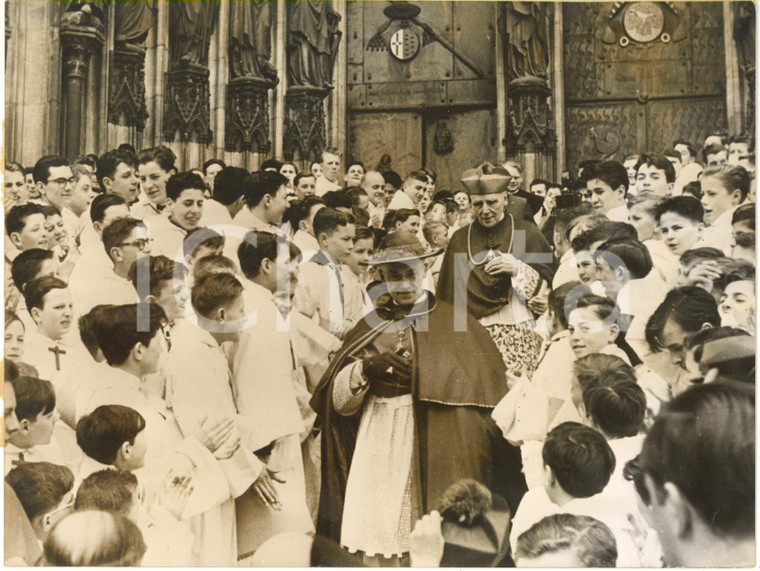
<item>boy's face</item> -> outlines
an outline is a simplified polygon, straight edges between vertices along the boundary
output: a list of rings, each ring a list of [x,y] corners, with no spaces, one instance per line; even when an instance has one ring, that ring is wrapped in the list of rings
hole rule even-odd
[[[128,458],[124,456],[121,469],[132,472],[145,466],[145,457],[147,450],[147,438],[146,431],[144,428],[135,436],[133,445],[129,445],[129,453]]]
[[[24,179],[27,187],[28,197],[31,199],[39,199],[41,196],[39,188],[34,181],[33,174],[24,174]]]
[[[731,257],[738,259],[745,260],[755,264],[755,230],[745,221],[740,221],[732,225]]]
[[[322,168],[322,175],[328,180],[332,182],[336,182],[340,166],[340,157],[332,153],[324,152],[321,168]]]
[[[704,219],[706,224],[711,224],[723,213],[738,206],[741,200],[741,194],[739,190],[735,190],[730,193],[721,180],[716,177],[709,176],[702,179],[702,191],[703,195],[701,201],[705,211]]]
[[[404,222],[396,222],[396,231],[406,232],[412,235],[416,235],[418,233],[420,226],[420,217],[416,215],[412,215],[407,218]]]
[[[309,196],[315,195],[316,191],[315,187],[316,181],[315,176],[305,176],[300,179],[296,188],[296,194],[299,199],[303,199],[304,197]]]
[[[672,188],[672,183],[667,182],[666,174],[664,169],[659,169],[654,165],[649,165],[645,163],[640,166],[637,172],[636,186],[639,195],[643,196],[664,197],[669,195]]]
[[[93,188],[91,176],[87,175],[80,175],[73,189],[71,199],[67,206],[76,216],[81,216],[84,212],[88,211],[91,203],[96,194]]]
[[[346,174],[346,186],[359,186],[361,182],[364,175],[364,169],[359,165],[352,165],[348,170]]]
[[[385,202],[385,192],[384,188],[385,182],[381,174],[377,172],[372,172],[365,175],[363,182],[363,188],[368,193],[370,201],[376,206],[383,206]]]
[[[387,284],[390,293],[395,303],[401,306],[409,306],[414,304],[417,299],[424,290],[423,283],[425,276],[425,265],[422,260],[414,260],[407,262],[399,262],[386,264],[379,266],[379,274],[382,280]]]
[[[351,253],[348,255],[346,263],[354,274],[358,276],[365,276],[369,269],[369,261],[374,253],[373,242],[371,238],[357,240],[354,244]]]
[[[460,210],[464,210],[468,208],[470,204],[470,199],[468,194],[463,191],[459,191],[454,196],[454,200],[457,204],[459,206]]]
[[[45,229],[48,236],[48,246],[50,249],[60,245],[65,245],[68,239],[68,232],[61,216],[57,214],[55,214],[46,218]]]
[[[168,320],[173,321],[184,316],[187,302],[189,298],[188,290],[184,282],[181,280],[168,279],[161,282],[158,294],[153,301],[161,307],[164,311]]]
[[[433,233],[433,244],[430,245],[439,248],[447,248],[449,241],[448,230],[443,227],[438,227]]]
[[[316,162],[311,165],[311,172],[314,177],[317,178],[321,175],[323,169],[321,163],[316,163]]]
[[[624,194],[625,190],[621,187],[614,189],[609,185],[600,179],[592,179],[587,182],[587,189],[590,193],[589,201],[597,213],[605,214],[610,210],[624,204]]]
[[[120,262],[127,268],[131,267],[133,263],[142,258],[149,255],[151,250],[151,245],[149,241],[147,228],[143,226],[136,226],[118,248],[119,255],[121,256]],[[137,246],[143,241],[145,242],[142,249]]]
[[[717,166],[722,166],[726,165],[728,161],[727,150],[723,149],[713,154],[708,154],[706,157],[707,167]]]
[[[235,342],[239,339],[241,331],[241,322],[239,321],[245,317],[245,309],[243,296],[239,295],[233,300],[220,308],[223,312],[224,322],[218,319],[216,326],[219,331],[214,334],[218,341],[231,341]]]
[[[6,210],[7,211],[14,206],[24,204],[28,202],[28,190],[24,180],[23,173],[11,171],[6,171],[3,184],[5,193],[4,202]]]
[[[636,169],[637,159],[628,159],[623,164],[627,171],[629,180],[629,187],[635,186],[636,182],[637,173]]]
[[[139,165],[138,170],[141,189],[151,203],[159,206],[164,204],[166,200],[166,183],[171,173],[163,170],[154,160],[145,164]]]
[[[123,163],[119,163],[114,173],[113,178],[104,178],[104,181],[111,180],[110,187],[106,186],[108,192],[119,196],[125,200],[127,204],[131,204],[136,201],[139,188],[139,180],[133,167]]]
[[[15,232],[11,235],[11,239],[14,244],[19,250],[24,251],[34,248],[48,249],[48,236],[45,227],[46,220],[44,214],[40,213],[36,213],[26,217],[24,226],[20,232]]]
[[[290,164],[286,164],[281,167],[281,168],[279,173],[286,177],[291,183],[297,174],[294,166]]]
[[[673,157],[667,156],[666,158],[670,161],[673,166],[675,171],[675,175],[676,179],[680,176],[681,166],[681,162],[680,158]]]
[[[694,160],[690,153],[687,146],[683,144],[679,144],[674,146],[674,150],[678,152],[681,156],[681,162],[684,167],[689,164]]]
[[[346,262],[347,258],[353,249],[353,240],[355,232],[355,227],[352,223],[344,226],[338,226],[331,234],[322,233],[319,238],[320,247],[340,262]]]
[[[202,258],[213,255],[223,255],[224,250],[224,246],[209,246],[204,244],[200,244],[194,251],[191,257],[190,266],[194,266],[195,262],[196,262]]]
[[[31,315],[43,333],[52,340],[59,340],[67,334],[73,321],[73,305],[71,295],[68,288],[53,288],[43,298],[42,308],[32,308]]]
[[[48,181],[44,183],[38,183],[42,193],[48,202],[60,210],[70,201],[73,187],[75,182],[71,168],[65,165],[61,166],[49,167]]]
[[[584,283],[588,283],[596,279],[596,264],[590,252],[585,250],[575,253],[575,258],[580,280]]]
[[[10,439],[18,430],[19,424],[15,411],[16,407],[15,391],[12,384],[6,380],[4,384],[4,437],[6,444]]]
[[[105,211],[103,221],[100,223],[94,223],[93,226],[97,233],[102,236],[102,230],[116,220],[130,217],[130,212],[128,206],[124,204],[119,204],[108,207]]]
[[[447,212],[446,208],[443,204],[437,203],[432,206],[429,212],[427,212],[426,217],[427,221],[432,222],[446,222],[447,218]]]
[[[264,199],[269,201],[266,213],[267,222],[271,224],[279,224],[282,222],[282,218],[289,204],[287,197],[287,185],[282,185],[277,191],[275,195],[267,195]]]
[[[419,204],[428,183],[417,180],[418,179],[411,178],[404,182],[403,191],[410,197],[412,201],[415,205]]]
[[[21,359],[24,353],[25,341],[25,331],[24,326],[21,321],[17,319],[13,319],[5,328],[5,336],[4,355],[6,359],[16,361]]]
[[[647,205],[642,203],[632,206],[629,212],[629,222],[636,228],[638,240],[642,242],[653,239],[656,228],[656,222],[654,218],[647,208]]]
[[[203,211],[204,195],[204,189],[198,189],[192,188],[182,191],[176,201],[169,200],[171,210],[171,214],[174,222],[189,232],[194,230],[199,226]]]
[[[729,144],[727,163],[730,165],[740,165],[740,159],[750,154],[749,147],[749,143],[741,142],[735,142]]]
[[[545,197],[546,195],[546,185],[544,184],[535,184],[530,188],[530,192],[535,195],[538,196]]]
[[[144,375],[157,372],[162,358],[168,351],[168,344],[166,335],[163,326],[153,337],[147,347],[143,347],[143,355],[140,363],[141,373]]]
[[[660,216],[659,228],[663,241],[672,253],[679,256],[689,249],[700,239],[703,227],[703,224],[697,223],[674,212],[666,212]]]
[[[52,411],[46,414],[40,412],[34,420],[26,419],[19,421],[19,430],[11,437],[10,442],[20,448],[29,448],[40,445],[47,445],[51,441],[55,424],[61,418],[55,407]]]
[[[744,280],[740,280],[729,283],[721,296],[719,306],[719,313],[721,317],[721,325],[725,326],[738,327],[750,331],[754,331],[754,319],[756,300],[754,286],[754,281]]]
[[[618,282],[618,277],[615,271],[604,256],[597,252],[596,259],[596,274],[595,279],[601,282],[610,284],[613,283]]]
[[[570,342],[571,348],[577,359],[593,353],[598,353],[605,347],[613,342],[617,336],[618,328],[616,324],[610,324],[603,321],[589,308],[577,308],[571,312],[568,321],[568,328],[570,335]]]

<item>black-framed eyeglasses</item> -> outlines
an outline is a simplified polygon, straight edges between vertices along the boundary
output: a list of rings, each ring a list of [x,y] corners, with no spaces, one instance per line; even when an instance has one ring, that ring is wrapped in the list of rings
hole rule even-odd
[[[70,178],[60,178],[56,179],[48,180],[48,183],[54,183],[60,186],[64,186],[68,184],[73,186],[76,182],[77,179],[74,177]]]
[[[626,463],[624,467],[623,474],[624,478],[628,481],[632,481],[638,495],[644,504],[648,506],[651,505],[651,497],[645,481],[646,472],[641,462],[639,455]]]
[[[154,241],[150,238],[140,238],[130,242],[126,242],[118,244],[118,246],[132,246],[136,248],[141,252],[149,245]]]

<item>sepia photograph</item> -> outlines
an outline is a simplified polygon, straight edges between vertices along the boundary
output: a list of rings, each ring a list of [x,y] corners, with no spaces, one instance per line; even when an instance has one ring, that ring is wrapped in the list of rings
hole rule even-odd
[[[4,567],[317,567],[752,568],[757,564],[755,484],[756,242],[755,112],[756,5],[753,1],[189,0],[4,0],[3,216],[4,222]]]

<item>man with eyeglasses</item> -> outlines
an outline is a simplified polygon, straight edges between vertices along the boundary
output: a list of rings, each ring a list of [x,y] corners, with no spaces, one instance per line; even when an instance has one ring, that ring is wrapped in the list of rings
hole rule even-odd
[[[84,315],[97,305],[104,304],[120,304],[133,303],[137,301],[136,291],[128,279],[129,268],[140,258],[149,255],[152,242],[148,236],[147,226],[140,221],[130,218],[118,218],[103,229],[102,237],[104,249],[111,262],[110,267],[98,265],[93,266],[85,279],[72,280],[70,285],[77,302],[77,314]]]
[[[80,219],[68,209],[76,181],[69,163],[65,158],[54,155],[47,155],[38,160],[33,169],[33,177],[38,191],[47,204],[52,205],[60,211],[65,224],[69,231],[69,236],[73,236]]]

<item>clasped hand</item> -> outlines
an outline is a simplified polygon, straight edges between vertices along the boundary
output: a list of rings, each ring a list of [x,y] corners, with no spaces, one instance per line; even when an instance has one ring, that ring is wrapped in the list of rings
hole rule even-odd
[[[234,417],[219,419],[212,421],[207,416],[202,419],[196,432],[196,436],[201,443],[218,459],[223,460],[230,458],[237,450],[240,445],[240,437],[237,431]]]
[[[372,378],[387,378],[394,376],[408,382],[411,378],[411,360],[401,356],[393,352],[389,351],[384,353],[363,359],[363,371],[366,376]]]
[[[512,254],[502,254],[500,256],[485,264],[484,271],[490,275],[513,274],[517,260]]]

